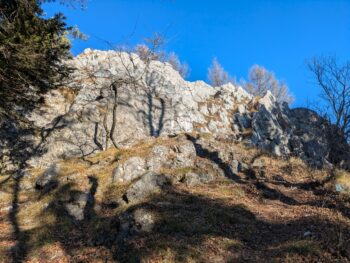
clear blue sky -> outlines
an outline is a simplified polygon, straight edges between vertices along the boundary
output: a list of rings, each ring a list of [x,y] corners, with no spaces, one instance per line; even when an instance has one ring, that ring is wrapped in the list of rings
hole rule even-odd
[[[78,54],[88,47],[98,49],[109,49],[104,40],[117,44],[122,44],[127,41],[133,44],[141,42],[143,38],[158,32],[164,33],[168,40],[166,47],[167,51],[175,51],[183,61],[187,61],[192,70],[189,80],[206,80],[208,67],[214,55],[229,73],[239,78],[247,76],[248,70],[253,64],[263,65],[268,69],[274,71],[277,77],[286,81],[290,89],[296,98],[295,106],[304,106],[307,99],[316,101],[319,91],[314,85],[305,65],[305,60],[315,55],[334,54],[344,60],[350,59],[350,0],[211,0],[89,0],[86,10],[75,9],[54,4],[48,4],[44,6],[48,16],[59,11],[63,12],[67,17],[68,24],[78,26],[80,30],[90,36],[87,42],[75,41],[72,50],[74,54]]]

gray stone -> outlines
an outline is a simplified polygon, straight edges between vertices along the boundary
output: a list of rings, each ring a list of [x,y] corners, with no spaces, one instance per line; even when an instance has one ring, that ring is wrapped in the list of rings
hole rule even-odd
[[[131,185],[124,195],[123,198],[127,203],[132,202],[142,201],[145,198],[151,194],[162,189],[162,188],[168,181],[164,175],[155,173],[153,172],[148,172]]]
[[[135,179],[139,177],[146,172],[146,167],[145,169],[146,164],[144,159],[139,157],[132,157],[130,158],[120,165],[119,165],[114,169],[112,177],[113,177],[113,181],[124,183],[130,182]]]
[[[151,232],[155,224],[156,217],[155,217],[154,213],[146,209],[142,208],[137,208],[133,213],[133,217],[135,222],[136,228],[137,226],[138,231],[147,233]]]
[[[196,150],[192,142],[188,141],[186,141],[174,148],[176,156],[172,165],[173,168],[186,167],[190,167],[194,165],[194,160],[196,156]]]
[[[151,151],[151,155],[147,160],[147,169],[151,170],[152,171],[159,171],[163,165],[167,163],[167,158],[169,151],[169,147],[168,147],[161,145],[157,145],[153,147]]]
[[[49,188],[57,183],[57,181],[56,183],[57,177],[60,171],[60,167],[56,164],[51,165],[36,181],[35,184],[36,189],[37,189],[41,190]]]
[[[265,167],[265,162],[261,159],[257,158],[259,159],[255,159],[251,165],[253,168],[257,169],[261,169]]]
[[[232,172],[236,174],[240,172],[241,172],[241,163],[237,160],[232,160],[231,165]]]
[[[196,173],[190,172],[185,175],[184,180],[183,182],[188,186],[193,186],[197,185],[201,183],[207,183],[211,182],[215,180],[215,178],[212,174],[206,173]]]
[[[121,80],[127,82],[126,75],[139,81],[140,89],[134,89],[134,85],[125,85],[119,95],[118,108],[118,115],[114,137],[119,146],[130,146],[142,139],[160,135],[173,135],[190,132],[212,132],[216,136],[227,138],[234,136],[236,140],[247,140],[256,146],[279,156],[296,155],[316,166],[323,166],[331,161],[344,167],[350,167],[349,146],[343,136],[338,132],[324,119],[311,110],[301,108],[289,109],[287,103],[280,104],[269,91],[260,99],[254,98],[241,87],[229,83],[218,87],[212,87],[202,81],[190,82],[185,80],[168,64],[153,60],[147,67],[137,54],[114,51],[87,50],[78,56],[65,62],[76,69],[70,77],[69,84],[64,90],[54,90],[45,94],[45,105],[32,111],[28,117],[36,127],[45,131],[51,131],[46,138],[45,142],[41,142],[40,135],[19,134],[15,126],[5,134],[0,131],[1,138],[10,137],[11,143],[0,141],[0,170],[14,169],[7,152],[20,138],[40,146],[38,150],[41,154],[31,157],[27,162],[29,167],[47,168],[48,164],[67,158],[86,156],[112,147],[108,132],[113,121],[111,110],[114,103],[113,94],[110,88],[111,81]],[[184,145],[178,146],[172,164],[174,168],[192,166],[195,154],[191,145],[182,141]],[[124,182],[129,182],[140,176],[141,172],[123,172],[129,168],[120,167],[116,169],[114,178]],[[162,164],[168,161],[161,157],[166,151],[159,148],[159,158],[147,162],[147,166],[152,170],[159,170]],[[22,156],[28,149],[22,149],[15,154]],[[155,149],[154,158],[158,150]],[[92,83],[91,76],[95,77]],[[134,170],[132,165],[129,171]]]
[[[86,208],[87,206],[92,204],[93,197],[92,197],[90,193],[78,192],[72,192],[70,198],[68,202],[64,204],[64,206],[69,215],[72,216],[75,220],[80,221],[85,219],[86,213]]]
[[[279,182],[285,182],[285,179],[280,175],[274,175],[273,174],[272,179]]]

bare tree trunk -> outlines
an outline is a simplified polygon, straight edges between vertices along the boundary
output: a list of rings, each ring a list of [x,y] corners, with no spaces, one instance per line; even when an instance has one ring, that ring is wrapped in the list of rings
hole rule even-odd
[[[103,151],[103,147],[101,143],[98,140],[98,132],[99,124],[97,121],[95,124],[94,138],[94,142],[99,149],[99,150]]]
[[[105,137],[105,149],[108,149],[109,145],[109,138],[110,134],[108,128],[107,120],[108,116],[108,107],[104,115],[103,122],[103,126],[106,134]]]
[[[112,113],[112,123],[110,133],[110,138],[113,144],[116,149],[120,149],[119,148],[114,137],[114,135],[116,128],[117,109],[118,99],[118,93],[117,84],[113,83],[112,85],[112,89],[114,93],[114,99]]]

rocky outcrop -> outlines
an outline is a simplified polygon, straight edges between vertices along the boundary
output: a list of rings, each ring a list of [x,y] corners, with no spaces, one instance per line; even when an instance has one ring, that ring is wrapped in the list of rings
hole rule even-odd
[[[36,134],[22,135],[12,131],[10,138],[5,140],[15,142],[17,149],[24,149],[31,157],[26,163],[33,167],[47,167],[58,160],[74,157],[85,157],[113,146],[128,147],[147,137],[172,136],[176,134],[196,132],[213,134],[217,138],[229,141],[246,140],[252,144],[280,156],[296,154],[317,168],[331,163],[340,164],[344,167],[350,167],[349,147],[342,137],[333,132],[329,137],[330,124],[310,109],[289,109],[287,104],[280,105],[269,92],[262,98],[254,98],[240,87],[229,84],[218,87],[212,87],[202,81],[190,82],[184,80],[169,64],[153,60],[148,66],[136,55],[123,52],[87,50],[67,63],[77,68],[67,86],[46,95],[46,105],[28,115],[40,132]],[[170,150],[161,146],[154,149],[153,158],[148,160],[143,164],[141,160],[133,160],[116,168],[114,175],[114,180],[127,181],[135,180],[147,170],[159,171],[163,157],[174,153],[172,167],[193,166],[193,146],[187,145]],[[7,150],[12,144],[0,142],[3,146],[0,155],[5,167],[13,167]],[[338,143],[333,143],[336,136]],[[335,149],[334,145],[343,146]],[[26,147],[21,146],[24,140]]]
[[[343,137],[332,132],[335,128],[325,119],[317,115],[317,113],[309,109],[302,108],[290,109],[287,104],[278,104],[270,92],[266,92],[268,93],[256,103],[256,111],[252,111],[244,110],[239,113],[239,119],[236,114],[236,122],[243,134],[248,129],[252,129],[249,139],[252,144],[264,149],[278,156],[289,156],[287,155],[299,156],[313,166],[318,168],[331,165],[331,162],[335,164],[340,164],[339,160],[336,161],[336,156],[342,156],[343,164],[344,168],[348,168],[349,163],[349,147]],[[337,153],[334,152],[334,146],[335,140],[338,149]]]

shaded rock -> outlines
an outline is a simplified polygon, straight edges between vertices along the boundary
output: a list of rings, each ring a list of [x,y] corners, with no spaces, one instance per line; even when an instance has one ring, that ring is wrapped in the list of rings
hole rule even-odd
[[[249,165],[245,163],[240,163],[240,170],[243,172],[249,172],[251,170]]]
[[[197,185],[201,183],[207,183],[211,182],[215,180],[215,176],[211,175],[213,174],[205,173],[195,173],[191,172],[186,174],[183,181],[187,186],[193,186]]]
[[[154,226],[155,222],[155,214],[152,212],[146,209],[142,208],[137,208],[133,213],[133,218],[135,222],[135,226],[139,232],[151,232]]]
[[[241,163],[237,160],[232,160],[231,164],[232,172],[236,174],[242,171]]]
[[[39,190],[45,190],[54,187],[56,184],[57,186],[57,177],[60,171],[60,167],[56,164],[53,164],[36,180],[35,184],[35,188]]]
[[[148,209],[144,208],[138,208],[133,211],[127,211],[122,214],[118,217],[117,223],[118,227],[118,233],[114,241],[118,243],[128,241],[136,235],[142,233],[148,233],[152,231],[156,222],[156,217],[154,213]]]
[[[162,186],[164,186],[168,181],[164,175],[155,173],[153,172],[149,172],[145,174],[142,177],[132,184],[126,192],[123,197],[124,201],[128,203],[131,202],[135,202],[143,200],[145,198],[154,192],[161,190]]]
[[[285,179],[280,175],[274,175],[273,174],[272,179],[278,182],[285,182]]]
[[[90,193],[78,192],[71,192],[70,198],[68,202],[64,204],[64,206],[68,214],[75,219],[75,220],[80,221],[84,220],[88,216],[87,213],[88,211],[87,206],[91,206],[93,203],[93,198],[91,194]]]
[[[145,160],[139,157],[131,157],[123,163],[114,169],[112,177],[114,182],[115,181],[120,182],[126,183],[124,182],[129,182],[139,177],[146,172],[146,170],[145,166],[146,166]]]
[[[251,163],[252,168],[259,169],[263,169],[265,166],[265,162],[261,159],[257,158],[259,159],[255,159],[252,164]]]

